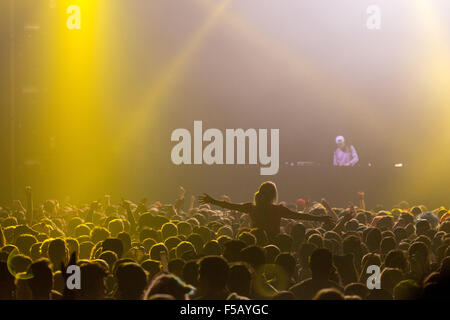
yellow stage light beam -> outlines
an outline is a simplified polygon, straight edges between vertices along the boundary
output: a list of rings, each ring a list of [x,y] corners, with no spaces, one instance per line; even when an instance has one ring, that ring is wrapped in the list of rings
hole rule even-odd
[[[108,83],[108,79],[104,79],[102,68],[102,60],[107,53],[103,47],[107,36],[107,30],[99,28],[98,18],[107,15],[108,1],[100,0],[96,1],[84,0],[66,0],[57,2],[53,17],[53,25],[52,54],[48,57],[51,59],[47,82],[50,89],[49,96],[52,112],[51,117],[47,120],[50,124],[49,134],[54,136],[54,163],[52,181],[55,181],[54,190],[81,199],[87,199],[92,196],[92,192],[101,188],[103,182],[109,173],[107,169],[108,160],[104,143],[104,123],[101,112],[101,105],[106,102],[100,99],[100,93]]]
[[[164,73],[160,78],[156,80],[156,84],[149,89],[142,103],[126,122],[126,125],[118,139],[116,149],[117,151],[122,152],[130,140],[140,133],[144,127],[150,125],[154,126],[158,124],[157,120],[164,102],[167,97],[173,88],[176,82],[182,76],[183,72],[190,61],[219,20],[219,17],[225,12],[231,1],[232,0],[222,0],[220,1],[212,1],[212,5],[210,13],[207,18],[189,39],[186,45],[169,64]]]
[[[420,147],[420,151],[410,146],[410,156],[412,164],[419,168],[413,176],[409,176],[410,185],[416,185],[418,180],[426,193],[421,193],[422,198],[426,198],[434,192],[432,187],[442,172],[447,172],[450,159],[450,148],[443,148],[450,140],[450,93],[450,51],[448,27],[441,15],[444,11],[438,7],[438,3],[431,1],[416,0],[411,3],[414,9],[417,22],[414,26],[420,38],[420,45],[418,45],[416,54],[420,54],[416,64],[418,71],[415,78],[418,86],[422,88],[422,94],[423,108],[427,108],[423,119],[426,129],[421,136],[420,141],[416,141],[416,145]]]

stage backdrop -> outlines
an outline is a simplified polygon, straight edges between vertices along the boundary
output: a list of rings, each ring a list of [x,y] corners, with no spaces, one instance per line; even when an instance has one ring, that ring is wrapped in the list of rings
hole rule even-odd
[[[403,199],[436,203],[439,197],[444,201],[449,156],[448,143],[450,135],[448,106],[450,5],[447,1],[351,1],[247,0],[243,1],[175,0],[154,1],[140,0],[114,1],[31,1],[17,0],[12,23],[9,8],[1,10],[6,29],[15,34],[14,42],[2,38],[10,50],[2,51],[2,65],[8,76],[2,77],[3,120],[1,141],[5,155],[5,176],[2,186],[4,203],[12,197],[22,198],[24,185],[32,185],[37,197],[85,201],[110,193],[117,201],[121,197],[171,200],[176,196],[176,186],[182,184],[190,193],[209,192],[215,195],[226,194],[239,201],[249,200],[260,182],[271,179],[278,183],[281,200],[294,201],[297,196],[320,196],[320,192],[344,206],[348,200],[356,201],[355,188],[372,189],[371,204],[384,203],[391,205]],[[202,120],[204,128],[231,129],[280,129],[280,170],[276,176],[260,176],[258,166],[174,165],[169,155],[175,143],[170,141],[171,133],[179,127],[193,131],[194,120]],[[343,135],[359,152],[361,168],[371,169],[364,184],[350,186],[344,194],[330,169],[337,135]],[[381,29],[368,29],[369,6],[376,4],[381,11]],[[74,4],[81,10],[81,28],[70,28],[68,7]],[[299,161],[311,161],[321,166],[312,168],[291,167]],[[405,164],[405,171],[390,172],[396,162]],[[13,107],[15,116],[11,131],[10,112]]]

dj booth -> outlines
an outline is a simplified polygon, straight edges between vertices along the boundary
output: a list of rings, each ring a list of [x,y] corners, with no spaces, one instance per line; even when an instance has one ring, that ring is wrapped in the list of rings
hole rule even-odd
[[[350,200],[355,204],[359,204],[358,191],[365,191],[366,207],[372,208],[379,204],[389,208],[404,200],[412,204],[425,204],[430,208],[449,204],[448,183],[448,174],[442,173],[438,176],[432,178],[432,187],[424,187],[424,183],[413,178],[417,172],[416,168],[399,166],[379,167],[364,166],[346,167],[322,166],[300,166],[286,165],[281,168],[276,180],[281,182],[278,185],[280,195],[285,199],[291,199],[295,197],[309,197],[314,200],[320,200],[323,196],[334,206],[346,206]]]
[[[364,191],[366,195],[366,204],[372,207],[380,203],[387,205],[392,205],[400,201],[408,199],[408,193],[399,193],[398,190],[392,190],[405,174],[408,169],[395,167],[389,168],[359,167],[307,166],[284,166],[280,171],[277,179],[284,182],[279,184],[280,193],[290,199],[294,197],[310,198],[314,200],[319,200],[324,197],[334,206],[346,206],[350,200],[355,204],[359,204],[358,191]]]

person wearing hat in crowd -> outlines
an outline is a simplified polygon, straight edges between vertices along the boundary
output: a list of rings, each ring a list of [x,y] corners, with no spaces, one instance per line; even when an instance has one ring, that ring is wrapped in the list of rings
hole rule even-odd
[[[336,166],[352,166],[356,165],[359,161],[359,158],[357,153],[356,150],[353,145],[346,145],[345,140],[343,136],[337,136],[336,139],[337,148],[335,152],[334,151],[334,156],[333,165]]]
[[[296,207],[297,211],[303,211],[306,207],[306,201],[304,199],[300,198],[299,197],[296,201]]]
[[[420,221],[424,220],[428,222],[433,229],[437,227],[439,225],[440,221],[440,220],[433,212],[429,211],[427,211],[417,216],[417,222]]]

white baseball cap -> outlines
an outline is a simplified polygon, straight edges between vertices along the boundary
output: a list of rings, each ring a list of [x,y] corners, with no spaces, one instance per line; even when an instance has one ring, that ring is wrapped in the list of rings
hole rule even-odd
[[[337,136],[336,139],[336,143],[343,142],[345,142],[345,140],[343,136]]]

